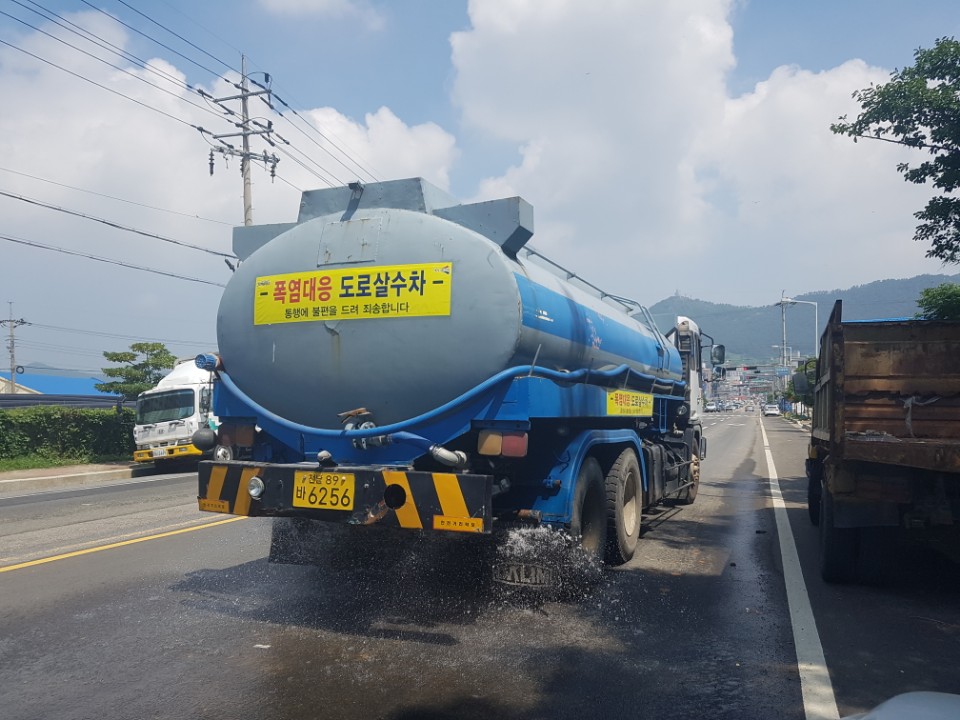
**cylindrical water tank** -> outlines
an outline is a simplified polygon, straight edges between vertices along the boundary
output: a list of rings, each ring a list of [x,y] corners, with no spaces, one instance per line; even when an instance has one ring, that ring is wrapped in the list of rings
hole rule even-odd
[[[319,428],[340,428],[338,414],[365,407],[379,426],[402,421],[442,405],[504,369],[530,363],[558,370],[607,369],[626,363],[634,372],[681,380],[680,357],[658,331],[530,261],[513,259],[496,243],[473,230],[433,214],[398,208],[367,208],[349,214],[327,214],[293,226],[256,250],[239,266],[224,291],[218,314],[218,341],[223,364],[233,381],[257,403],[288,420]]]

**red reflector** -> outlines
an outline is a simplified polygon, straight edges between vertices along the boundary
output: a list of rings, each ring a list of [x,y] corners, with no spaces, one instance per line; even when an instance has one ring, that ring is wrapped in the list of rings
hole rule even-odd
[[[501,454],[505,457],[526,457],[528,449],[528,433],[515,432],[511,433],[503,433]]]

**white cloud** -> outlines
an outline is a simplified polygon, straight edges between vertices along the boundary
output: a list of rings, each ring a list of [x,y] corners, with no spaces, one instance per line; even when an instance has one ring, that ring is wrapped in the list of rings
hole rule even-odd
[[[889,79],[889,72],[854,60],[825,72],[813,73],[793,67],[779,67],[750,93],[728,101],[721,122],[704,131],[695,154],[698,168],[712,178],[712,186],[723,194],[712,203],[720,238],[737,253],[714,254],[715,262],[733,272],[736,258],[770,258],[764,274],[797,290],[841,288],[874,280],[938,270],[938,264],[922,258],[925,249],[912,241],[914,211],[922,207],[930,190],[906,184],[895,170],[897,163],[917,157],[905,148],[865,140],[855,143],[828,130],[840,114],[858,112],[850,91]]]
[[[457,73],[453,95],[471,129],[515,146],[521,161],[499,175],[480,181],[481,197],[519,193],[535,205],[537,227],[534,245],[601,285],[651,304],[676,291],[705,299],[746,304],[772,303],[785,287],[790,293],[843,287],[878,279],[939,271],[939,264],[922,258],[925,249],[912,242],[913,212],[923,206],[925,191],[905,184],[894,168],[907,154],[895,148],[833,136],[828,125],[844,112],[855,113],[851,91],[888,78],[888,72],[854,61],[818,75],[795,68],[779,68],[750,94],[729,98],[726,82],[735,62],[728,0],[699,0],[681,3],[610,1],[591,5],[589,13],[577,2],[536,3],[523,0],[474,0],[469,4],[472,29],[452,35],[453,60]]]
[[[523,161],[498,178],[490,178],[481,184],[483,196],[508,190],[524,196],[535,205],[538,231],[534,244],[610,289],[654,301],[647,293],[651,276],[665,274],[657,264],[666,260],[665,242],[675,251],[698,238],[704,209],[693,172],[681,162],[706,119],[723,111],[723,75],[733,64],[730,29],[725,20],[726,4],[714,2],[665,3],[611,2],[586,14],[578,3],[525,3],[498,0],[470,3],[472,29],[452,37],[454,63],[458,71],[454,95],[468,123],[519,146]]]
[[[337,157],[342,158],[336,147],[353,148],[353,155],[361,167],[351,164],[346,167],[334,161],[329,163],[333,175],[344,184],[358,178],[358,169],[381,179],[389,179],[422,176],[443,189],[449,189],[449,170],[458,156],[455,138],[433,122],[411,127],[402,122],[389,108],[381,107],[377,112],[366,115],[362,125],[342,115],[333,108],[320,108],[305,114],[329,137],[320,143]]]

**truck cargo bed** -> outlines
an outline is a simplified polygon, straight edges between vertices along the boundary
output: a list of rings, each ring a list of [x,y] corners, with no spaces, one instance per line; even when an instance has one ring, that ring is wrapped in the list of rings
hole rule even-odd
[[[960,323],[916,320],[841,321],[839,301],[834,307],[825,333],[816,388],[812,437],[828,446],[832,460],[857,460],[960,473]]]

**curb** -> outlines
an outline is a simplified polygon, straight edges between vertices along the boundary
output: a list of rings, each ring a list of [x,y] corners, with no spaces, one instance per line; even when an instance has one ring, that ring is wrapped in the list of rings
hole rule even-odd
[[[92,486],[112,481],[129,479],[158,473],[152,465],[146,467],[130,465],[111,468],[92,466],[76,466],[7,472],[0,474],[0,498],[59,489],[77,488]]]

